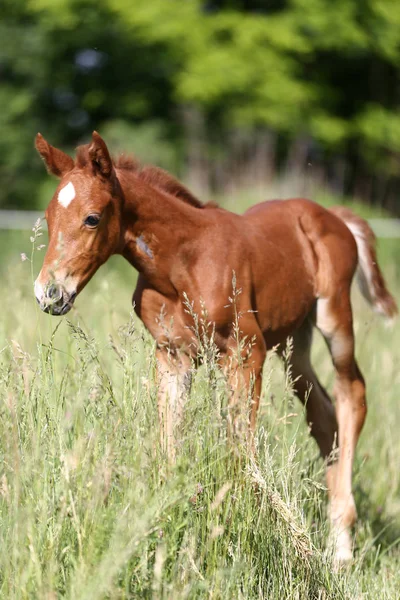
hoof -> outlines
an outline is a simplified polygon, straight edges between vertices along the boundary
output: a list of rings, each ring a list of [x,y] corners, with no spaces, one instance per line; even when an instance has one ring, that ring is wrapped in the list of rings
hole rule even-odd
[[[351,549],[345,548],[337,549],[334,555],[333,563],[334,569],[336,572],[352,564],[353,558],[353,554]]]
[[[349,531],[346,529],[342,529],[341,531],[333,533],[331,536],[331,546],[333,553],[333,563],[335,571],[337,571],[351,564],[353,560],[352,543],[351,537]]]

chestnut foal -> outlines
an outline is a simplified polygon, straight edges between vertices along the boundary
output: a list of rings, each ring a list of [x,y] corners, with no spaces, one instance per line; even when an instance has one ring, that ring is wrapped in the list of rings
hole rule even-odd
[[[396,303],[387,289],[376,259],[374,235],[366,222],[345,208],[327,210],[308,200],[296,199],[260,203],[240,216],[213,205],[203,205],[179,182],[159,168],[141,167],[131,159],[111,160],[105,141],[94,131],[91,144],[78,148],[76,160],[48,144],[39,133],[36,139],[36,147],[48,170],[61,181],[46,211],[49,233],[49,243],[43,266],[35,283],[35,294],[42,311],[61,316],[69,311],[76,297],[101,265],[113,254],[121,254],[140,272],[133,298],[135,310],[156,341],[159,382],[159,414],[163,445],[169,456],[174,457],[177,427],[181,417],[193,359],[197,353],[193,340],[193,318],[184,307],[185,293],[199,314],[202,301],[213,329],[222,364],[230,363],[229,375],[234,405],[238,399],[239,387],[252,395],[249,420],[250,430],[254,431],[261,390],[262,369],[267,349],[279,344],[283,348],[288,335],[293,337],[293,351],[290,361],[297,395],[306,405],[306,417],[313,435],[326,462],[331,521],[336,561],[352,559],[350,528],[357,517],[352,492],[352,463],[357,442],[366,414],[365,383],[355,359],[350,286],[357,267],[362,293],[376,310],[390,318],[397,313]],[[335,372],[336,411],[310,364],[310,349],[314,325],[322,333],[330,351]],[[240,314],[240,333],[242,339],[253,340],[251,352],[238,357],[238,345],[234,335],[235,310]],[[241,289],[234,306],[227,301],[231,295],[233,272]]]

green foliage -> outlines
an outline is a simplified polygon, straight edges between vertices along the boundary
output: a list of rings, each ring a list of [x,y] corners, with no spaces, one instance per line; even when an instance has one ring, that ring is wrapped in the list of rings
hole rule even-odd
[[[379,162],[380,170],[393,174],[397,174],[399,167],[400,143],[400,112],[395,114],[378,104],[365,106],[365,110],[359,117],[357,123],[359,131],[365,145],[365,151],[371,158],[371,162],[374,158]]]
[[[400,5],[392,0],[337,0],[245,1],[159,0],[31,0],[27,2],[6,0],[1,5],[0,92],[1,111],[0,120],[0,205],[33,206],[32,191],[43,177],[39,160],[33,156],[33,136],[39,129],[55,143],[70,148],[88,138],[92,129],[109,132],[111,122],[114,148],[136,148],[135,139],[145,138],[154,142],[149,158],[182,172],[187,133],[182,115],[187,106],[193,107],[204,116],[206,138],[219,146],[219,153],[227,152],[227,134],[232,131],[263,129],[280,136],[279,154],[286,153],[293,139],[305,136],[314,140],[320,154],[330,157],[340,153],[352,164],[363,164],[372,174],[397,177],[399,157],[398,124],[400,57]]]
[[[177,171],[179,163],[179,155],[176,145],[174,145],[167,139],[166,128],[163,122],[154,120],[133,126],[122,120],[114,120],[105,122],[102,128],[102,133],[110,146],[117,153],[126,153],[134,155],[144,164],[156,164],[161,167],[172,172]]]

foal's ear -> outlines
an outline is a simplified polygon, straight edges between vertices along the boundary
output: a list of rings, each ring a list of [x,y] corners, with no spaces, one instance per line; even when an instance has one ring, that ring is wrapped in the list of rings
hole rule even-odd
[[[65,174],[74,168],[74,160],[62,151],[50,145],[39,132],[35,139],[35,146],[38,152],[44,161],[48,172],[60,178]]]
[[[106,144],[100,135],[95,131],[94,131],[92,135],[92,142],[89,147],[89,156],[94,168],[96,172],[98,172],[103,176],[109,178],[113,171],[113,164],[109,153]]]

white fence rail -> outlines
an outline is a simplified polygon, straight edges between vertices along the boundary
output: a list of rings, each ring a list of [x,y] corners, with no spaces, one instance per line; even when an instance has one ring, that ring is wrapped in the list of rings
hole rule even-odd
[[[38,218],[44,218],[43,212],[33,211],[7,210],[0,210],[0,230],[27,230],[32,229]],[[43,227],[47,226],[45,220],[43,220]]]
[[[374,231],[377,237],[384,238],[400,238],[400,219],[396,218],[374,218],[368,220],[370,225]]]
[[[31,230],[38,218],[43,218],[43,212],[34,211],[0,210],[0,230]],[[400,219],[396,218],[374,218],[368,220],[377,237],[384,238],[400,238]],[[46,228],[46,223],[43,219],[43,228]]]

